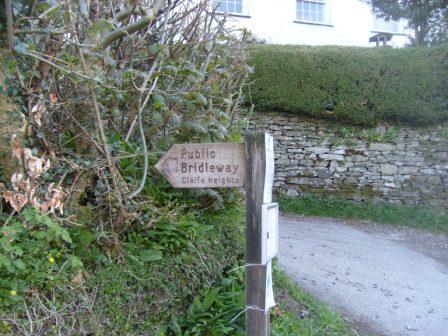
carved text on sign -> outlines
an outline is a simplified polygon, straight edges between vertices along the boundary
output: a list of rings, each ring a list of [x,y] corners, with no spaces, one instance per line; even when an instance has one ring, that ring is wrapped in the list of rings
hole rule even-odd
[[[244,145],[232,143],[211,143],[209,144],[177,144],[171,147],[161,160],[156,164],[156,168],[163,174],[174,187],[179,188],[197,188],[244,187],[246,164]]]

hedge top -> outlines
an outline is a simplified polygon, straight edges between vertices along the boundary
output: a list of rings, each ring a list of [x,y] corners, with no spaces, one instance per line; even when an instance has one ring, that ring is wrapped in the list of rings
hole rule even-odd
[[[448,47],[428,48],[405,48],[401,49],[381,48],[342,47],[328,46],[321,47],[278,45],[255,45],[250,48],[252,64],[255,68],[251,93],[254,104],[259,111],[268,110],[279,110],[319,118],[329,118],[345,123],[373,126],[380,122],[400,123],[418,125],[434,124],[448,119]]]

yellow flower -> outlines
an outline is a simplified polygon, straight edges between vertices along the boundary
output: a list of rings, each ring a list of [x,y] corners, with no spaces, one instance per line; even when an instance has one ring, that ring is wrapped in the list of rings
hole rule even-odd
[[[17,291],[15,290],[10,290],[9,294],[12,296],[16,296],[17,295]]]
[[[55,260],[51,253],[49,253],[47,257],[49,263],[52,264],[56,261]]]

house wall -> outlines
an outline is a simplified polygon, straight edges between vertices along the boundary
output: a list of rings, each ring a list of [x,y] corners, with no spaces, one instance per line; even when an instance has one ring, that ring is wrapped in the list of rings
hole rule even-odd
[[[358,201],[367,200],[384,200],[396,203],[448,207],[448,125],[421,129],[406,127],[396,128],[393,133],[385,127],[376,129],[374,138],[386,138],[383,134],[392,134],[388,142],[371,142],[361,136],[357,138],[344,132],[343,126],[337,126],[332,123],[311,120],[280,113],[264,113],[257,116],[254,127],[266,131],[274,137],[276,174],[275,181],[276,193],[292,196],[310,193],[326,196],[335,195]]]
[[[328,0],[328,25],[309,24],[296,22],[296,0],[280,0],[276,1],[262,0],[244,0],[244,14],[248,17],[234,16],[229,16],[229,25],[239,28],[246,28],[253,32],[256,36],[267,40],[268,43],[287,44],[328,45],[367,46],[376,45],[368,42],[369,38],[374,35],[373,28],[373,17],[369,6],[359,0]],[[389,44],[395,46],[403,46],[408,40],[408,36],[394,36]]]

